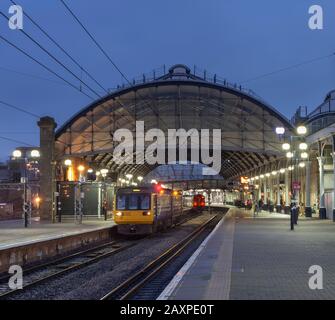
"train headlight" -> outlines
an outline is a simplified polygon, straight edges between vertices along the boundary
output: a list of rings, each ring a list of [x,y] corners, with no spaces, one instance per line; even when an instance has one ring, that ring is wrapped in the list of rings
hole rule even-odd
[[[147,212],[143,212],[143,215],[146,216],[150,216],[151,214],[151,212],[149,211]]]
[[[117,217],[121,217],[122,216],[122,212],[117,212],[116,215]]]

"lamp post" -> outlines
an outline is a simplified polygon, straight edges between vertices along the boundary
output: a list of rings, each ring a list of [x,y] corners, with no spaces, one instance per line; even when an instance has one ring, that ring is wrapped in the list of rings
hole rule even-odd
[[[22,159],[24,162],[23,177],[21,177],[21,183],[23,183],[23,209],[24,227],[27,228],[30,222],[32,206],[31,199],[28,199],[27,192],[29,186],[28,185],[28,180],[27,167],[29,159],[27,155],[27,153],[26,152],[23,158],[22,155],[22,151],[20,150],[15,150],[12,155],[14,159]],[[33,150],[31,151],[30,152],[30,158],[36,159],[40,157],[40,152],[37,150]]]
[[[289,169],[291,174],[291,192],[290,229],[294,231],[294,225],[297,224],[298,215],[297,208],[297,200],[298,202],[296,191],[301,187],[296,182],[297,174],[296,174],[298,167],[302,168],[306,167],[304,162],[300,162],[298,166],[297,165],[300,160],[304,161],[308,159],[308,155],[307,151],[308,147],[304,140],[305,136],[307,133],[307,128],[303,125],[299,125],[296,129],[296,135],[291,135],[289,138],[290,143],[286,142],[283,143],[282,146],[283,151],[286,151],[286,158],[290,161],[290,165]],[[279,131],[276,127],[276,132],[279,136],[281,140],[285,131]],[[299,144],[296,143],[299,142]]]

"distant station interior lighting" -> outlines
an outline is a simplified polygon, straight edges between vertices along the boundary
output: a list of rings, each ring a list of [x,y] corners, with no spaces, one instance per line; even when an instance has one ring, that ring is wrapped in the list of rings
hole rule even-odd
[[[93,174],[93,169],[91,168],[90,168],[86,171],[91,174],[92,172]]]
[[[285,173],[286,170],[283,168],[281,170],[280,168],[280,173]]]
[[[305,163],[304,162],[300,162],[299,165],[300,168],[304,168],[305,167]]]
[[[263,173],[262,175],[261,173],[260,178],[263,179],[264,177]]]
[[[270,177],[270,173],[266,173],[266,177]]]
[[[299,149],[305,151],[303,150],[307,150],[308,146],[307,143],[303,142],[299,144]]]
[[[22,156],[22,152],[19,150],[14,150],[12,154],[14,158],[20,158]]]
[[[101,169],[100,171],[102,175],[106,175],[108,173],[108,169]]]
[[[286,151],[290,150],[291,147],[289,143],[284,143],[282,144],[282,148],[285,152]]]
[[[277,175],[277,171],[272,171],[272,175],[275,175],[273,176]]]
[[[306,152],[302,152],[301,155],[302,160],[303,159],[307,159],[308,157],[308,153]]]
[[[40,153],[39,150],[32,150],[30,154],[32,158],[39,158],[40,157]]]
[[[41,201],[41,199],[38,195],[35,199],[36,206],[37,205],[39,205]]]
[[[132,174],[126,174],[126,178],[129,180],[131,180],[133,176]]]
[[[100,176],[101,174],[100,170],[99,172],[98,170],[96,173],[96,176]]]
[[[82,165],[79,165],[78,168],[77,168],[80,173],[82,173],[85,169],[86,168]]]
[[[157,180],[153,179],[151,180],[151,184],[157,184],[158,183]]]
[[[276,133],[276,134],[281,135],[283,135],[285,132],[285,128],[283,127],[278,127],[275,129]]]
[[[293,158],[293,153],[291,152],[287,152],[286,155],[287,158]]]
[[[305,126],[301,125],[297,127],[297,134],[300,135],[305,135],[307,132],[307,128]]]
[[[137,179],[139,182],[142,182],[143,178],[142,176],[138,176]]]
[[[294,166],[289,166],[288,170],[290,171],[294,170]]]
[[[65,166],[71,166],[72,165],[72,161],[70,159],[66,159],[64,162]]]

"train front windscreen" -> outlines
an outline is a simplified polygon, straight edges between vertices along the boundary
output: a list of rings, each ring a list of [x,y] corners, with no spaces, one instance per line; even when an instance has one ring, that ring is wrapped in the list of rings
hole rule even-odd
[[[148,210],[150,209],[151,195],[150,193],[147,194],[145,193],[141,194],[119,194],[117,195],[116,204],[116,209],[119,210]]]

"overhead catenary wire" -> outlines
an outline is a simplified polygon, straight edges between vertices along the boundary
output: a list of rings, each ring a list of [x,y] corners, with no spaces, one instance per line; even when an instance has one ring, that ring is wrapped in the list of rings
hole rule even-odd
[[[28,11],[24,10],[24,14],[45,36],[53,43],[78,67],[105,92],[108,93],[108,90],[103,87],[91,74],[74,59],[58,42],[52,37],[48,34],[46,30],[39,25],[27,12]],[[16,5],[15,1],[11,0],[10,1],[15,5]]]
[[[84,25],[77,16],[65,2],[64,0],[60,0],[60,1],[70,14],[86,33],[89,37],[104,55],[112,65],[129,85],[132,86],[132,84],[126,76],[117,65],[104,49]],[[166,122],[162,119],[157,111],[149,104],[148,105],[149,107],[157,118],[167,127],[167,126]],[[140,96],[140,93],[137,94]]]
[[[20,107],[18,107],[7,102],[0,100],[0,104],[4,105],[10,108],[15,110],[26,114],[35,118],[40,118],[40,116],[36,114],[26,110]]]
[[[68,85],[64,83],[59,81],[43,77],[39,76],[39,75],[23,72],[16,70],[8,68],[7,68],[0,66],[0,70],[10,73],[12,73],[26,77],[27,77],[44,81],[52,82],[52,83],[60,85]]]
[[[125,75],[111,58],[103,48],[94,37],[83,24],[76,15],[63,0],[60,0],[61,2],[72,16],[83,29],[95,44],[110,62],[114,67],[126,81],[130,84],[132,84],[131,83]]]
[[[61,66],[68,72],[93,93],[99,97],[101,97],[102,96],[98,93],[88,85],[66,66],[57,58],[51,53],[46,49],[37,41],[35,39],[22,29],[20,29],[18,30],[22,33],[28,38],[43,51],[57,63]],[[1,11],[0,10],[0,15],[8,21],[9,21],[9,18]]]
[[[12,142],[19,143],[17,144],[25,145],[30,147],[34,147],[35,146],[29,143],[14,139],[3,136],[0,135],[0,139],[5,140]]]
[[[272,72],[265,73],[255,77],[247,79],[241,82],[241,84],[243,84],[254,81],[259,80],[266,77],[272,76],[272,75],[286,71],[287,71],[300,67],[304,65],[311,64],[311,63],[326,59],[330,58],[335,56],[335,52],[332,53],[327,55],[322,56],[312,59],[299,63],[286,67],[272,71]]]
[[[4,37],[0,34],[0,39],[1,39],[8,44],[38,64],[51,73],[57,77],[62,80],[70,86],[83,94],[87,97],[93,100],[95,99],[91,96],[82,91],[77,87],[73,84],[57,73],[41,62],[36,59],[32,56]]]

